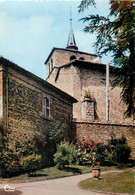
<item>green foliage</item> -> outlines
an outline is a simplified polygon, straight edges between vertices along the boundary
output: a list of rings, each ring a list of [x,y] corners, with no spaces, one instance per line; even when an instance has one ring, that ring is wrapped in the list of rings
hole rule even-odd
[[[46,143],[44,138],[42,134],[41,133],[39,134],[34,134],[36,135],[28,139],[25,138],[25,136],[20,138],[22,139],[20,140],[14,141],[14,144],[10,146],[10,144],[5,136],[4,140],[4,150],[2,151],[1,158],[1,164],[3,172],[3,176],[6,177],[7,177],[26,171],[31,169],[31,171],[35,170],[36,169],[36,171],[38,167],[41,167],[41,160],[39,161],[38,155],[42,155],[43,156],[45,152],[45,145]],[[37,166],[36,164],[36,159],[38,163],[38,165]],[[27,162],[29,161],[30,158],[31,160],[31,162]],[[30,165],[26,166],[25,165],[27,164],[26,163]],[[35,169],[34,167],[38,166]],[[11,147],[12,149],[9,148]],[[26,170],[25,169],[26,167]]]
[[[58,144],[57,151],[54,155],[54,162],[56,163],[56,167],[59,169],[63,169],[65,166],[66,165],[74,165],[78,164],[78,161],[75,148],[74,145],[70,144],[66,142],[61,142],[59,146]]]
[[[112,139],[108,140],[108,147],[107,145],[108,156],[111,158],[109,159],[117,162],[127,162],[129,157],[130,157],[131,152],[131,148],[127,145],[127,141],[124,135],[123,134],[121,138],[116,138],[115,134],[112,133],[111,138]]]
[[[1,162],[3,177],[9,177],[20,174],[21,172],[22,174],[23,168],[20,163],[20,158],[19,153],[14,152],[10,150],[8,151],[3,151],[3,153],[1,153]]]
[[[114,148],[114,158],[119,162],[127,162],[128,158],[130,157],[131,149],[128,145],[124,144],[117,144]]]
[[[135,103],[134,105],[135,99],[135,68],[134,63],[135,65],[134,40],[134,30],[135,22],[134,18],[135,14],[134,3],[132,0],[126,1],[122,0],[118,1],[110,0],[110,14],[106,17],[98,15],[90,15],[81,19],[84,22],[86,22],[89,24],[84,27],[84,32],[91,33],[96,33],[97,37],[97,40],[94,45],[99,55],[107,54],[111,51],[113,59],[112,64],[118,67],[119,65],[119,70],[117,69],[116,79],[115,77],[114,85],[118,84],[122,87],[122,91],[121,95],[124,101],[127,105],[127,109],[124,116],[132,117],[131,116],[135,117]],[[79,7],[79,11],[83,11],[91,5],[95,5],[95,0],[82,0]]]
[[[31,173],[41,168],[41,155],[37,155],[33,154],[34,155],[30,155],[26,157],[24,157],[21,159],[21,163],[24,167],[27,172],[30,173]]]

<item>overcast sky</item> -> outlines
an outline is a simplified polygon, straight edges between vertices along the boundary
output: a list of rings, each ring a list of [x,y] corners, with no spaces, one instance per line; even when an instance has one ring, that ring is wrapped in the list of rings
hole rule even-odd
[[[73,29],[77,45],[80,51],[95,53],[95,51],[92,45],[95,40],[95,36],[90,34],[84,34],[82,30],[85,25],[79,19],[85,16],[89,13],[91,14],[98,13],[106,16],[109,12],[109,0],[96,0],[98,6],[97,9],[92,8],[82,14],[78,13],[78,8],[77,8],[81,1],[46,1],[40,0],[34,1],[19,1],[7,0],[9,1],[0,0],[0,55],[6,58],[22,67],[31,72],[44,79],[46,78],[46,67],[44,64],[45,61],[53,47],[65,48],[66,46],[70,29],[70,24],[69,20],[70,14],[70,6],[72,7]],[[103,64],[110,60],[109,58],[106,57],[102,59]]]

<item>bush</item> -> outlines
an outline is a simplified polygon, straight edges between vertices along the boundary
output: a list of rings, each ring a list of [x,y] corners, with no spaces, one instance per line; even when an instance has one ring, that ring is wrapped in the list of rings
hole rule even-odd
[[[115,134],[113,133],[111,134],[111,138],[112,139],[108,140],[108,144],[107,149],[109,160],[116,162],[127,162],[128,158],[129,158],[131,153],[131,149],[127,144],[127,140],[125,136],[123,134],[121,138],[116,138]]]
[[[114,158],[119,162],[127,162],[128,158],[130,157],[131,149],[127,144],[117,144],[114,148]]]
[[[106,147],[103,143],[104,142],[100,142],[96,143],[95,141],[91,140],[86,140],[85,137],[82,137],[80,140],[79,138],[75,145],[77,152],[77,156],[79,160],[79,164],[84,165],[90,164],[90,165],[92,164],[92,160],[93,158],[96,159],[96,160],[101,162],[101,164],[103,164],[105,160],[106,155],[105,151]]]
[[[75,148],[73,144],[70,144],[66,142],[62,142],[62,144],[61,142],[59,146],[58,144],[57,151],[54,155],[54,161],[56,165],[56,166],[58,169],[62,169],[66,166],[64,165],[69,165],[74,164],[72,165],[78,164],[78,161],[76,152]]]
[[[1,159],[2,173],[3,177],[11,177],[19,174],[22,173],[23,169],[23,168],[20,163],[20,157],[18,153],[16,152],[10,151],[10,150],[8,151],[3,151],[3,153],[1,153]]]
[[[26,157],[23,157],[21,160],[21,162],[25,169],[27,173],[32,173],[39,169],[40,169],[41,159],[41,155],[37,155],[33,154],[34,155],[30,155]]]

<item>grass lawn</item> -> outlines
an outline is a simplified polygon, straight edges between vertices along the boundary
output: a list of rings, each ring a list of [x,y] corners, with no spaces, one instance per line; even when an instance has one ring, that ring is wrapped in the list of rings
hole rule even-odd
[[[81,166],[77,165],[79,166],[66,166],[64,170],[59,170],[55,167],[51,167],[43,169],[36,171],[34,175],[30,177],[28,177],[28,174],[23,174],[15,177],[9,178],[0,178],[0,183],[3,182],[8,182],[24,180],[28,180],[49,179],[53,178],[62,177],[73,175],[87,173],[91,172],[91,170],[92,170],[90,166]],[[110,167],[102,167],[102,171],[112,170],[116,169],[116,167],[112,166]]]
[[[111,192],[118,193],[126,193],[133,194],[135,193],[134,182],[134,173],[135,169],[131,168],[130,170],[122,172],[123,173],[118,172],[113,173],[109,173],[102,175],[101,176],[99,180],[95,180],[92,178],[85,180],[80,182],[80,186],[81,188],[90,189],[101,191]]]

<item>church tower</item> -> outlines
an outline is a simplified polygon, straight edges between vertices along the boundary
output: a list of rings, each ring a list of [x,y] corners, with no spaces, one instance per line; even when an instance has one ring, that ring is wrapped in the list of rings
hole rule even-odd
[[[92,54],[84,52],[78,50],[78,46],[76,44],[75,37],[73,31],[72,25],[72,21],[71,12],[70,15],[70,32],[68,38],[68,40],[66,48],[58,48],[54,47],[50,53],[48,57],[45,62],[46,66],[46,75],[47,81],[50,76],[52,77],[52,71],[54,75],[54,71],[53,70],[62,66],[64,66],[68,63],[72,62],[72,60],[77,60],[81,61],[94,62],[100,63],[101,62],[99,56],[95,54]]]

